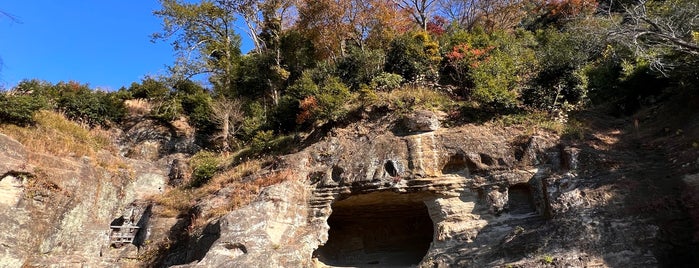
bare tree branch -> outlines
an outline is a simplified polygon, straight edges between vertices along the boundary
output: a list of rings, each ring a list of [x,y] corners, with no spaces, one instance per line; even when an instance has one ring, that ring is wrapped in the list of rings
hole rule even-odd
[[[6,17],[12,21],[12,22],[20,24],[23,22],[20,20],[15,16],[7,12],[0,10],[0,16],[2,16]]]
[[[221,132],[214,138],[222,140],[223,150],[229,152],[232,148],[230,143],[235,135],[241,127],[241,124],[244,119],[244,114],[242,110],[242,102],[236,99],[229,99],[221,97],[215,100],[211,106],[212,112],[212,119],[218,126]]]
[[[695,61],[699,60],[699,43],[695,35],[699,34],[699,4],[695,1],[662,1],[644,0],[633,6],[626,7],[622,18],[612,30],[610,34],[611,39],[634,49],[637,55],[649,61],[652,68],[664,74],[668,71],[687,62],[679,62],[671,55],[684,55],[685,59]]]

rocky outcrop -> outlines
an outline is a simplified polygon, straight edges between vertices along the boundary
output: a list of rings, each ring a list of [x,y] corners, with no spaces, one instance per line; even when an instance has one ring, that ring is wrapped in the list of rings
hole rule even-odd
[[[18,142],[0,133],[0,211],[0,221],[3,227],[0,231],[0,257],[3,267],[78,267],[82,266],[99,267],[128,267],[139,266],[133,260],[137,259],[136,245],[115,250],[109,245],[110,225],[132,208],[147,207],[147,204],[139,204],[136,200],[143,200],[150,195],[162,193],[166,184],[165,163],[153,163],[110,156],[109,152],[101,152],[94,158],[62,158],[29,152]],[[141,209],[135,217],[144,228],[144,235],[149,227],[139,218],[146,214]]]
[[[440,123],[438,115],[434,112],[425,110],[418,110],[411,114],[407,115],[404,119],[404,124],[407,129],[412,132],[425,132],[434,131],[440,128]]]
[[[234,211],[214,223],[220,237],[216,240],[198,265],[206,267],[256,267],[262,263],[270,267],[307,267],[311,257],[311,253],[321,241],[309,233],[299,233],[299,231],[306,230],[310,227],[307,221],[308,201],[310,190],[302,181],[292,180],[267,188],[260,196],[260,201],[242,209]],[[305,255],[298,254],[305,251]]]
[[[181,119],[169,123],[165,123],[158,120],[146,117],[135,117],[127,120],[123,127],[123,132],[119,142],[121,150],[121,155],[134,159],[156,161],[165,156],[178,153],[194,153],[201,149],[195,142],[195,134],[193,128],[187,124],[187,120]]]
[[[556,136],[546,134],[528,135],[520,129],[471,125],[425,132],[393,133],[386,128],[392,123],[377,121],[373,125],[351,126],[333,132],[328,138],[296,154],[284,157],[281,167],[296,170],[286,183],[270,187],[257,201],[228,215],[216,223],[219,237],[201,260],[182,267],[220,267],[224,266],[267,267],[341,267],[351,266],[372,267],[531,267],[554,266],[558,267],[611,266],[647,267],[660,265],[662,254],[651,250],[664,247],[660,227],[653,222],[650,215],[628,213],[629,204],[624,204],[623,197],[631,190],[612,186],[609,181],[618,179],[620,175],[600,168],[600,153],[591,149],[559,144]]]
[[[4,228],[0,233],[0,259],[9,267],[40,265],[60,267],[135,267],[139,266],[186,267],[638,267],[675,266],[693,262],[692,218],[698,223],[695,206],[686,211],[684,204],[696,204],[697,175],[680,176],[667,170],[662,156],[641,146],[613,144],[620,139],[599,138],[583,142],[563,142],[556,135],[514,127],[467,125],[446,128],[433,121],[440,116],[424,111],[398,119],[390,116],[352,124],[331,131],[324,139],[294,153],[273,159],[263,170],[240,179],[246,181],[283,176],[285,181],[265,188],[252,203],[204,224],[196,218],[220,207],[236,192],[227,185],[195,203],[188,214],[177,218],[158,217],[147,197],[160,194],[165,188],[183,185],[189,181],[186,155],[168,153],[180,151],[157,135],[144,139],[124,137],[125,145],[159,139],[157,150],[133,154],[138,160],[101,153],[95,158],[60,158],[28,152],[20,143],[0,134],[0,208],[8,212],[0,215]],[[139,230],[130,243],[110,243],[110,233],[135,225]]]

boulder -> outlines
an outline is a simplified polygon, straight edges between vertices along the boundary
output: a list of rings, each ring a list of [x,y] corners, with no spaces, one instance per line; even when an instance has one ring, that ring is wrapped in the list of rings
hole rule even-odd
[[[407,129],[412,132],[427,132],[434,131],[440,128],[440,124],[438,116],[434,112],[425,110],[418,110],[404,118],[404,123]]]

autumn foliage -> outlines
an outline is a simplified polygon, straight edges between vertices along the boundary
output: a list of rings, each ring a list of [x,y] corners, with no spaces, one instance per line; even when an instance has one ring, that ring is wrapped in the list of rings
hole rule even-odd
[[[318,108],[318,103],[315,97],[313,96],[309,96],[301,100],[299,104],[300,110],[296,117],[296,123],[298,124],[302,124],[306,122],[310,119],[312,118],[313,114]]]

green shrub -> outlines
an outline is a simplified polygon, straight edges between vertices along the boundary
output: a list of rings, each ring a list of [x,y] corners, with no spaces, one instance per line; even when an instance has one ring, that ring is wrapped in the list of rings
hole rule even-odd
[[[280,98],[279,104],[274,109],[266,127],[271,127],[283,132],[292,131],[297,128],[296,120],[300,111],[299,100],[295,97],[289,95],[285,95]],[[251,128],[245,133],[251,133],[254,135],[258,130],[262,128],[266,117],[264,111],[261,106],[257,116],[255,116],[246,118],[246,122],[250,121],[249,126],[258,126],[255,128]],[[247,136],[251,138],[252,134]],[[244,121],[244,123],[244,129],[246,126]]]
[[[183,80],[175,83],[173,90],[163,97],[156,98],[154,107],[151,111],[152,116],[158,119],[168,122],[172,121],[183,115],[188,117],[189,123],[203,133],[207,133],[215,130],[215,125],[212,120],[211,111],[211,104],[213,100],[209,91],[200,85],[190,80]]]
[[[369,106],[378,102],[378,97],[375,91],[368,86],[366,85],[362,85],[361,87],[360,85],[359,96],[359,100],[364,107]],[[402,79],[402,77],[398,76],[399,77]]]
[[[483,53],[488,54],[484,58],[469,65],[468,74],[473,84],[473,99],[494,109],[512,109],[519,105],[519,99],[523,86],[537,69],[537,60],[534,53],[533,47],[535,43],[532,34],[522,31],[512,33],[499,31],[490,34],[486,37],[473,39],[485,39],[489,42],[484,49],[488,48]]]
[[[257,101],[253,101],[248,103],[245,107],[245,116],[242,123],[241,128],[239,132],[239,138],[244,141],[251,141],[257,132],[262,129],[265,125],[267,120],[267,113],[264,107],[261,102]],[[280,100],[280,106],[284,104],[284,99],[283,97],[281,102]],[[293,118],[295,113],[290,115]],[[291,124],[293,124],[293,119],[291,120]]]
[[[338,77],[330,76],[318,82],[314,79],[312,72],[305,72],[288,90],[288,96],[294,99],[299,109],[296,120],[297,124],[302,124],[306,122],[312,122],[318,124],[325,123],[331,121],[337,121],[343,118],[347,112],[345,105],[351,98],[351,94],[348,87],[342,83]]]
[[[22,94],[36,96],[42,98],[47,102],[48,108],[53,109],[55,108],[55,100],[59,98],[59,93],[57,89],[51,83],[35,79],[30,80],[23,80],[12,90],[18,94]]]
[[[439,52],[439,47],[437,43],[431,40],[430,36],[424,32],[411,32],[400,36],[392,41],[386,56],[386,71],[398,74],[407,80],[412,82],[423,81],[434,81],[438,77],[437,66],[441,59]]]
[[[314,95],[318,94],[320,90],[314,78],[314,70],[310,70],[304,72],[298,80],[297,80],[288,88],[287,93],[290,97],[300,100],[308,96]]]
[[[404,81],[403,77],[397,74],[383,72],[372,78],[370,85],[372,86],[377,90],[391,90],[399,88],[401,84]]]
[[[190,160],[190,165],[192,168],[192,181],[190,185],[192,187],[198,187],[204,184],[215,175],[218,170],[220,164],[220,160],[217,155],[212,152],[206,151],[200,151],[193,156]]]
[[[251,146],[253,151],[257,153],[263,152],[267,151],[271,149],[271,143],[274,138],[274,132],[270,130],[266,130],[262,131],[258,131],[253,138],[251,142]]]
[[[212,131],[216,128],[215,124],[212,120],[212,112],[211,107],[213,100],[210,94],[202,90],[198,92],[190,94],[185,94],[180,96],[180,100],[183,111],[189,118],[189,123],[200,131],[207,132]]]
[[[223,90],[225,96],[232,97],[244,97],[252,99],[260,99],[270,94],[274,91],[278,91],[291,74],[288,70],[277,64],[276,60],[277,54],[271,51],[266,51],[262,53],[251,53],[242,57],[240,65],[237,69],[235,80],[236,84],[234,88]]]
[[[180,100],[174,96],[170,96],[166,98],[155,103],[154,107],[151,111],[151,115],[155,118],[167,122],[173,121],[183,114],[183,109]]]
[[[352,47],[348,55],[338,61],[336,68],[336,71],[338,75],[346,85],[347,84],[351,89],[355,90],[359,89],[360,85],[370,83],[372,79],[382,72],[385,61],[385,56],[382,50],[364,50],[354,47]]]
[[[119,122],[126,114],[126,109],[124,103],[114,94],[101,91],[93,91],[86,85],[82,85],[75,82],[60,82],[54,86],[59,95],[56,101],[57,109],[63,112],[71,120],[87,124],[91,126],[104,125],[108,122]]]
[[[36,79],[29,80],[23,80],[18,83],[13,90],[13,91],[24,94],[37,94],[42,93],[48,90],[52,86],[50,83]]]
[[[576,105],[586,103],[588,90],[587,85],[588,79],[585,75],[584,69],[593,58],[597,57],[601,45],[600,41],[593,38],[585,39],[585,34],[572,31],[561,31],[556,29],[537,30],[536,37],[538,44],[536,55],[540,63],[540,68],[523,93],[522,97],[525,104],[531,107],[542,109],[552,109],[560,106],[565,103]]]
[[[543,256],[541,260],[542,260],[543,263],[548,264],[552,264],[554,259],[553,258],[553,257],[549,255],[544,255],[546,256]]]
[[[147,77],[142,80],[140,84],[133,82],[127,90],[133,98],[154,99],[160,99],[164,98],[168,94],[170,90],[164,82],[157,80],[151,77]]]
[[[491,55],[490,60],[485,62],[477,67],[470,70],[470,75],[474,82],[473,97],[476,101],[497,109],[509,109],[514,108],[517,104],[517,99],[518,95],[517,88],[519,85],[517,79],[517,68],[515,60],[508,54],[497,52]]]
[[[46,101],[41,97],[29,95],[12,95],[6,92],[2,92],[0,95],[0,123],[9,123],[21,126],[29,125],[34,123],[34,118],[33,120],[34,113],[41,109],[46,107]]]
[[[348,112],[346,108],[344,107],[346,103],[350,101],[351,95],[347,86],[346,86],[337,78],[332,77],[326,80],[321,84],[320,91],[316,96],[318,102],[319,110],[317,114],[316,121],[337,121],[343,118]]]
[[[472,30],[460,29],[453,29],[451,33],[443,37],[443,42],[447,44],[447,50],[442,63],[440,77],[442,83],[456,86],[461,88],[464,96],[468,95],[464,89],[473,87],[473,82],[468,73],[472,66],[476,66],[489,58],[489,54],[498,44],[493,40],[492,35],[485,32],[480,26]]]
[[[52,84],[38,80],[24,80],[15,87],[14,91],[28,98],[34,99],[34,104],[27,102],[27,108],[32,109],[41,103],[42,108],[52,109],[63,113],[71,120],[89,125],[90,126],[105,125],[109,122],[119,122],[126,114],[126,108],[123,101],[123,93],[113,92],[107,92],[90,89],[88,85],[75,82],[60,82],[56,84]]]

